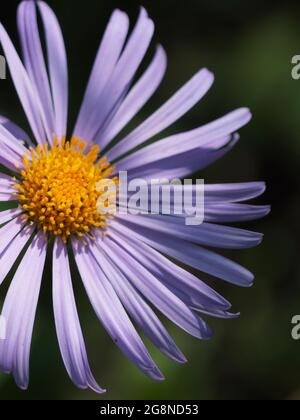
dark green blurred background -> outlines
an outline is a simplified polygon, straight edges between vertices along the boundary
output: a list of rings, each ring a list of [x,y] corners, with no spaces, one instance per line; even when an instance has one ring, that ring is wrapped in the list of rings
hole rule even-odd
[[[70,76],[70,122],[74,122],[93,60],[106,23],[113,9],[118,6],[127,11],[134,23],[140,3],[145,6],[156,23],[155,43],[160,42],[166,48],[169,59],[168,73],[159,91],[135,121],[145,117],[203,66],[210,68],[216,75],[216,83],[205,99],[172,128],[172,132],[198,126],[240,106],[249,106],[255,115],[251,124],[241,131],[241,140],[235,150],[202,174],[207,182],[229,182],[267,180],[269,190],[259,202],[272,204],[272,214],[266,220],[242,225],[264,232],[266,236],[263,245],[254,250],[232,253],[233,258],[256,273],[256,283],[252,289],[241,289],[216,281],[211,283],[232,302],[236,311],[241,311],[241,318],[233,321],[211,320],[216,336],[211,342],[200,342],[169,325],[170,329],[189,360],[187,365],[181,366],[169,361],[150,346],[153,355],[167,378],[164,383],[156,383],[142,376],[116,348],[97,321],[80,285],[76,289],[80,312],[92,366],[99,383],[109,390],[103,398],[114,399],[273,399],[300,398],[300,342],[291,340],[291,317],[300,313],[300,236],[299,221],[300,199],[300,83],[291,79],[291,57],[300,53],[300,1],[218,0],[188,0],[184,1],[164,0],[119,1],[105,0],[54,0],[49,2],[56,12],[63,29],[68,53]],[[51,280],[49,274],[45,280],[38,311],[32,350],[30,388],[26,393],[19,391],[10,377],[0,374],[0,399],[91,399],[101,398],[91,392],[77,390],[68,379],[59,354],[54,328],[51,298]],[[1,95],[0,112],[28,128],[10,79],[0,82]],[[15,16],[18,1],[1,2],[1,20],[17,43]],[[5,296],[7,285],[0,290],[0,300]]]

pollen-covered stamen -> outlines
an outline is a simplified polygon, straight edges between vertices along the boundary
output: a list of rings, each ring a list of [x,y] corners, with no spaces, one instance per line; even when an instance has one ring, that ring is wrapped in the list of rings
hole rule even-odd
[[[20,183],[15,185],[18,199],[25,212],[25,216],[29,221],[36,222],[43,231],[56,236],[60,235],[65,242],[73,233],[80,237],[89,232],[94,228],[105,228],[108,215],[100,214],[97,209],[97,201],[103,192],[96,187],[100,180],[110,178],[113,169],[104,156],[99,161],[99,147],[95,145],[86,152],[87,143],[74,137],[68,143],[64,139],[60,142],[56,139],[52,148],[38,146],[35,150],[31,148],[31,160],[25,154],[23,158],[24,168],[20,173],[21,177]],[[112,178],[117,186],[118,178]]]

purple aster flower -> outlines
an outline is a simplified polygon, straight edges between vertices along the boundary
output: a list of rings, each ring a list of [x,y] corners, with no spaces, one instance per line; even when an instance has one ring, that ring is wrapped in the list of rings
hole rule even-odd
[[[182,217],[174,215],[103,215],[97,211],[96,204],[101,194],[96,187],[99,181],[109,179],[118,184],[117,171],[127,171],[129,179],[142,178],[146,180],[184,177],[204,168],[227,153],[238,141],[237,131],[250,121],[251,115],[248,109],[239,109],[207,125],[140,147],[174,123],[202,99],[213,83],[213,74],[203,68],[159,109],[118,143],[113,141],[156,91],[165,73],[167,60],[163,48],[159,45],[149,66],[136,82],[135,77],[153,36],[154,24],[143,8],[130,35],[128,15],[119,10],[114,11],[104,34],[89,81],[73,134],[66,141],[68,106],[68,75],[66,54],[61,30],[53,11],[42,1],[21,2],[18,11],[18,21],[23,57],[22,62],[4,28],[0,24],[0,40],[15,87],[33,133],[33,140],[21,129],[5,117],[0,118],[0,162],[3,168],[0,178],[0,198],[2,202],[12,202],[9,210],[0,212],[0,254],[1,262],[0,285],[11,270],[18,256],[23,255],[14,275],[5,300],[2,315],[6,322],[6,339],[0,341],[0,367],[5,372],[12,372],[19,387],[26,389],[29,381],[29,357],[34,321],[48,247],[52,251],[54,315],[58,340],[65,366],[72,381],[80,388],[90,388],[98,392],[104,392],[91,373],[74,297],[69,259],[73,255],[90,301],[101,323],[125,355],[146,375],[159,381],[164,377],[148,352],[135,328],[135,322],[164,355],[180,363],[187,361],[152,308],[157,308],[176,325],[193,336],[205,340],[211,338],[211,330],[199,314],[231,319],[230,303],[182,266],[188,266],[207,274],[240,286],[251,286],[255,277],[246,269],[215,252],[210,248],[239,249],[254,247],[262,241],[262,235],[221,224],[259,219],[268,214],[270,207],[249,205],[244,203],[262,194],[266,188],[263,182],[213,185],[205,185],[205,221],[200,226],[186,226]],[[37,21],[37,10],[41,16],[45,36],[47,60],[43,54]],[[198,187],[189,187],[195,194]]]

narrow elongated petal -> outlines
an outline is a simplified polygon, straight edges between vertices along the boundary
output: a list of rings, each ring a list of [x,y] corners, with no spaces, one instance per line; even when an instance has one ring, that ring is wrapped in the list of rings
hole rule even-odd
[[[224,204],[212,204],[205,206],[205,220],[209,222],[220,223],[227,223],[257,220],[266,216],[270,213],[271,207],[267,205],[263,206],[259,206],[243,204],[231,203]]]
[[[5,203],[9,201],[12,201],[13,199],[11,195],[3,193],[0,192],[0,202],[5,202]]]
[[[19,208],[13,208],[15,209],[11,209],[4,211],[0,212],[0,225],[12,220],[13,219],[18,216],[22,213],[22,210]]]
[[[27,117],[36,140],[40,144],[44,144],[46,141],[45,129],[46,123],[46,119],[37,92],[30,79],[8,35],[2,24],[0,24],[0,42],[4,51],[5,55],[11,74],[13,81],[21,102],[25,113]]]
[[[47,123],[47,132],[49,136],[55,131],[54,122],[54,116],[52,100],[48,76],[44,57],[40,39],[37,21],[36,6],[35,2],[31,1],[22,1],[19,6],[17,15],[18,21],[18,25],[24,60],[26,70],[32,82],[35,86],[41,102]],[[52,138],[48,138],[49,142]]]
[[[29,136],[23,129],[7,118],[3,116],[0,116],[0,124],[8,130],[14,137],[22,142],[26,143],[30,146],[34,145],[33,144]]]
[[[205,315],[216,318],[225,319],[235,319],[240,317],[240,313],[232,313],[224,311],[217,310],[213,310],[209,311],[204,309],[199,310],[198,308],[193,308],[192,304],[191,307],[191,309],[193,309]]]
[[[12,177],[9,175],[4,174],[0,174],[0,190],[1,192],[11,194],[17,191],[12,187],[16,184],[16,180]]]
[[[115,342],[129,359],[140,368],[142,372],[154,379],[159,380],[164,378],[153,361],[127,315],[125,311],[109,281],[100,268],[93,256],[84,248],[73,242],[73,246],[76,262],[83,282],[92,305],[97,315],[105,328]]]
[[[21,165],[22,166],[20,155],[14,151],[7,145],[8,141],[6,137],[3,142],[3,139],[4,138],[0,138],[0,147],[1,151],[0,156],[0,164],[9,169],[13,172],[17,172],[17,167],[18,169]],[[2,129],[4,129],[4,126],[1,126]]]
[[[3,194],[1,195],[0,193],[0,203],[3,204],[12,204],[12,199],[10,198],[7,199],[7,195]]]
[[[7,185],[3,184],[1,185],[0,186],[0,194],[3,198],[3,196],[7,196],[7,200],[12,200],[12,196],[15,191],[12,187],[12,185],[8,184]]]
[[[83,337],[78,316],[73,290],[68,257],[66,246],[61,239],[56,239],[53,252],[53,304],[57,335],[64,363],[70,377],[77,386],[82,389],[90,388],[99,393],[105,392],[96,382],[92,374],[89,364]]]
[[[0,189],[1,193],[4,193],[11,194],[17,190],[13,190],[14,181],[12,179],[10,180],[4,180],[0,178]]]
[[[26,252],[13,279],[5,300],[2,314],[6,321],[6,340],[0,341],[0,365],[2,370],[6,372],[12,372],[18,385],[22,389],[27,389],[29,378],[29,357],[33,327],[36,310],[40,289],[42,276],[46,255],[46,242],[43,234],[38,234]]]
[[[221,184],[205,184],[205,201],[218,203],[223,202],[238,202],[250,200],[255,198],[261,195],[265,192],[266,188],[266,184],[263,182],[247,182],[249,183]]]
[[[123,273],[144,296],[163,313],[173,322],[185,331],[194,336],[201,339],[207,339],[211,338],[212,333],[204,321],[193,313],[181,300],[162,284],[147,270],[140,264],[128,253],[109,238],[105,238],[100,245],[103,249],[120,269]]]
[[[117,242],[126,247],[125,243],[128,243],[135,257],[143,265],[156,277],[176,294],[183,300],[190,299],[195,307],[205,307],[211,309],[227,310],[231,308],[231,304],[211,288],[195,276],[177,265],[135,236],[130,234],[132,230],[118,223],[114,223],[111,227],[110,235]]]
[[[121,301],[131,317],[136,321],[143,331],[160,351],[172,359],[180,363],[184,363],[186,359],[176,345],[154,312],[132,285],[118,268],[101,250],[92,244],[90,248],[98,263],[101,267],[113,286]]]
[[[189,242],[179,239],[175,240],[162,233],[158,233],[139,226],[134,226],[132,230],[132,235],[136,235],[142,241],[148,244],[157,250],[187,265],[206,273],[234,284],[245,287],[249,287],[252,286],[254,278],[253,274],[243,267],[236,263],[224,257],[206,249]],[[126,224],[122,219],[122,223]]]
[[[0,229],[0,254],[3,252],[8,245],[14,238],[22,229],[24,226],[26,222],[22,219],[19,216],[8,223]]]
[[[168,127],[190,110],[196,103],[200,101],[210,88],[213,82],[213,76],[206,68],[200,71],[169,100],[157,111],[109,151],[108,156],[109,160],[114,160],[143,143],[147,140],[159,133]]]
[[[117,111],[129,89],[135,74],[141,63],[146,53],[153,35],[154,29],[154,23],[149,19],[146,10],[142,9],[136,25],[130,37],[118,62],[110,79],[103,90],[102,94],[97,102],[97,106],[91,111],[86,123],[87,129],[85,133],[85,138],[94,139],[100,129],[102,129],[108,119],[109,121]]]
[[[20,154],[17,153],[13,150],[7,145],[7,139],[3,140],[0,135],[0,146],[1,152],[0,156],[1,162],[4,166],[10,169],[15,172],[16,172],[18,167],[20,167],[21,159]]]
[[[21,142],[17,139],[15,137],[11,132],[2,125],[0,123],[0,138],[2,143],[4,144],[9,148],[15,153],[21,157],[28,152],[27,151],[27,150]]]
[[[227,154],[237,143],[239,139],[239,135],[237,133],[233,135],[229,135],[218,140],[218,143],[212,146],[208,145],[206,147],[189,150],[189,151],[142,166],[136,168],[128,172],[128,178],[142,178],[148,181],[152,179],[168,179],[183,178],[191,175],[200,170],[204,169]]]
[[[3,183],[7,182],[11,182],[12,178],[11,176],[3,173],[0,173],[0,181],[1,183],[5,182]]]
[[[104,130],[101,131],[94,141],[102,148],[106,147],[109,143],[126,125],[140,110],[147,102],[156,90],[158,87],[166,71],[167,59],[164,49],[160,46],[158,46],[156,53],[151,63],[143,75],[130,91],[117,112],[108,124]]]
[[[121,53],[125,42],[129,27],[129,20],[127,15],[123,12],[119,10],[115,10],[112,15],[107,27],[98,51],[88,84],[74,131],[74,135],[80,136],[82,138],[86,138],[87,131],[87,127],[86,123],[92,111],[97,108],[98,112],[101,112],[97,103],[101,95],[113,72]]]
[[[235,132],[249,122],[251,115],[248,109],[239,109],[212,123],[186,133],[181,133],[159,141],[147,146],[118,162],[118,166],[119,170],[130,170],[137,167],[153,163],[167,158],[171,159],[175,156],[185,153],[190,150],[202,148],[213,150],[224,146],[223,138],[227,144],[227,136]]]
[[[15,190],[14,186],[16,183],[16,181],[10,176],[0,174],[0,194],[2,197],[6,197],[6,201],[10,200],[14,200],[15,198],[16,188]]]
[[[44,28],[47,51],[48,64],[49,68],[50,83],[53,101],[55,120],[55,133],[52,133],[60,138],[66,135],[67,129],[68,105],[68,78],[67,57],[62,32],[56,16],[50,7],[44,1],[39,1],[38,4]]]
[[[16,261],[16,260],[31,237],[33,233],[33,227],[26,227],[11,241],[0,255],[0,286],[10,271]]]
[[[11,158],[7,158],[7,156],[3,157],[5,156],[0,156],[0,164],[8,169],[13,170],[11,171],[16,171],[16,168],[15,163],[13,163]]]
[[[180,218],[171,216],[162,216],[150,215],[146,216],[138,215],[140,216],[126,215],[127,216],[118,215],[118,217],[130,224],[137,225],[178,238],[196,243],[202,245],[227,249],[243,249],[254,247],[260,244],[263,238],[262,234],[236,228],[206,223],[196,226],[186,226],[184,218]]]

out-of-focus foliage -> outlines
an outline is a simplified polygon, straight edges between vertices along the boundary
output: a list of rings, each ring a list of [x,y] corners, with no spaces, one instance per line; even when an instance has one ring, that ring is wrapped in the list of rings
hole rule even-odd
[[[269,190],[261,202],[272,203],[273,211],[267,220],[247,225],[250,229],[263,231],[266,236],[263,245],[254,250],[232,253],[232,257],[256,272],[256,283],[252,289],[246,290],[218,282],[213,283],[233,304],[236,311],[241,311],[240,319],[231,321],[217,320],[210,321],[215,331],[215,338],[210,342],[201,342],[185,335],[169,324],[177,342],[190,361],[187,365],[181,366],[169,361],[149,346],[167,379],[162,383],[155,383],[144,377],[119,352],[99,324],[90,307],[80,282],[76,279],[76,293],[92,366],[102,386],[108,388],[107,399],[267,399],[300,397],[300,343],[291,340],[291,317],[300,312],[299,218],[300,200],[300,83],[291,79],[291,57],[300,53],[300,5],[298,1],[218,0],[197,0],[177,1],[171,0],[111,1],[53,0],[49,2],[56,12],[62,25],[68,52],[70,72],[70,108],[71,124],[74,122],[100,38],[110,14],[115,7],[125,8],[134,22],[141,3],[145,6],[156,23],[155,41],[163,44],[168,52],[169,62],[168,73],[159,91],[138,117],[137,121],[149,114],[196,71],[204,65],[216,74],[216,83],[209,95],[170,131],[185,130],[209,121],[236,107],[249,105],[254,115],[252,123],[241,131],[241,141],[235,150],[202,174],[207,182],[225,182],[267,180]],[[51,263],[49,263],[40,302],[32,347],[30,388],[26,393],[19,391],[10,377],[0,374],[0,399],[76,399],[101,398],[91,392],[77,390],[68,379],[59,354],[53,322],[51,295]],[[27,125],[10,80],[0,82],[0,114],[4,114],[23,126]],[[15,16],[17,1],[1,2],[1,19],[17,43]],[[0,301],[4,298],[8,281],[0,291]]]

